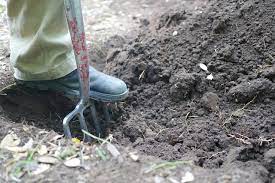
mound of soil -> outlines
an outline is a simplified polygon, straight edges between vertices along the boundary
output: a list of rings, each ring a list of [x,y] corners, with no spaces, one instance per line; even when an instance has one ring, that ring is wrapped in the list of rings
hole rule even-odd
[[[116,49],[112,57],[108,59],[106,71],[125,80],[130,88],[130,94],[126,103],[122,104],[123,116],[119,119],[121,125],[115,128],[113,133],[124,144],[133,144],[134,147],[147,154],[170,160],[189,158],[196,161],[197,165],[208,168],[231,167],[235,166],[263,170],[263,182],[274,179],[275,174],[271,158],[275,147],[274,137],[275,131],[275,82],[274,62],[275,58],[275,1],[257,0],[231,0],[227,1],[210,1],[204,12],[192,13],[180,7],[169,11],[161,16],[157,25],[153,28],[145,30],[135,39],[121,49]],[[199,62],[208,66],[207,72],[199,68]],[[207,77],[212,72],[213,79]]]

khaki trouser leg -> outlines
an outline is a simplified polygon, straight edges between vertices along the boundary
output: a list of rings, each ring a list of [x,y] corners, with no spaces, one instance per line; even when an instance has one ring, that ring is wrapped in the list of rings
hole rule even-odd
[[[11,63],[14,69],[14,75],[16,79],[31,81],[32,80],[50,80],[59,78],[64,76],[76,69],[76,65],[72,48],[71,41],[65,16],[63,0],[8,0],[8,13],[10,28],[10,33],[11,37],[10,41],[11,55]]]

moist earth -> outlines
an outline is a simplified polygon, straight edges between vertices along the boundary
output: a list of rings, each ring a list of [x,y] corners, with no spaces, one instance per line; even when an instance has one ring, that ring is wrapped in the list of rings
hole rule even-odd
[[[126,162],[122,163],[112,162],[96,165],[97,169],[94,174],[84,174],[82,179],[104,182],[119,181],[118,177],[129,181],[123,173],[118,176],[112,173],[109,179],[102,175],[101,171],[114,172],[116,168],[126,172],[129,166],[133,182],[164,182],[165,173],[158,178],[140,174],[139,170],[149,157],[153,157],[152,163],[155,159],[193,161],[196,168],[186,166],[171,172],[171,176],[183,176],[183,172],[192,170],[197,182],[275,182],[275,174],[275,67],[274,63],[275,59],[275,0],[251,0],[207,1],[189,1],[193,8],[180,3],[172,8],[167,8],[161,15],[142,20],[139,33],[135,30],[134,35],[122,36],[117,34],[106,41],[101,59],[105,59],[106,63],[105,72],[123,79],[129,87],[130,91],[128,99],[114,107],[114,120],[108,130],[114,135],[115,141],[123,149],[127,147],[133,148],[144,155],[139,165]],[[14,128],[5,123],[6,118],[20,123],[16,127],[23,123],[32,124],[41,128],[62,133],[60,121],[73,107],[71,103],[55,94],[19,90],[0,97],[0,114],[4,116],[0,134],[3,138],[8,128]],[[45,175],[60,180],[74,181],[76,177],[67,177],[61,180],[62,174],[58,175],[58,167]],[[65,169],[66,174],[72,174],[72,170]],[[76,173],[84,173],[77,169]],[[201,64],[206,65],[206,69]]]

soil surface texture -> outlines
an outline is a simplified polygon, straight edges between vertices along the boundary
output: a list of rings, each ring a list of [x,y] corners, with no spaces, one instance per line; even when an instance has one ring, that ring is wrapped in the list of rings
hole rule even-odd
[[[211,1],[202,12],[193,12],[183,7],[169,10],[161,16],[154,28],[146,29],[135,39],[121,49],[114,50],[115,57],[108,60],[106,71],[125,80],[130,88],[130,95],[126,103],[122,105],[123,117],[120,122],[120,126],[113,130],[118,139],[123,139],[122,144],[131,144],[135,148],[146,154],[168,160],[189,159],[195,160],[197,165],[206,168],[222,168],[235,165],[239,167],[247,167],[250,162],[259,164],[250,168],[255,170],[266,169],[268,173],[263,177],[262,182],[274,179],[274,159],[272,164],[266,164],[265,159],[266,154],[275,147],[274,139],[275,135],[275,107],[274,94],[275,85],[274,81],[275,41],[275,22],[274,15],[275,1],[248,0],[248,1],[232,0],[228,1]],[[207,70],[200,65],[203,64],[207,66]]]

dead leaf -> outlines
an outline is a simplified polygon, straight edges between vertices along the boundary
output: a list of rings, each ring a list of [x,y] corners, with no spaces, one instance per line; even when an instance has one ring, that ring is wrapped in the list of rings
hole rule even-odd
[[[56,164],[60,161],[56,158],[51,156],[42,156],[38,158],[37,161],[41,163],[48,164]]]
[[[37,167],[37,169],[31,172],[31,175],[38,175],[42,173],[43,173],[49,169],[50,169],[51,166],[48,164],[39,164]]]
[[[30,149],[32,149],[33,145],[33,141],[34,143],[33,139],[29,139],[29,141],[23,146],[6,146],[5,149],[7,149],[9,151],[19,153],[23,153],[29,150]]]
[[[194,181],[194,175],[190,172],[186,172],[184,176],[182,177],[181,182],[182,183],[186,183]]]
[[[50,141],[57,141],[59,139],[63,138],[64,135],[57,135],[53,137]]]
[[[112,155],[112,156],[116,158],[121,155],[117,148],[113,145],[108,143],[107,145],[107,149]]]
[[[48,153],[48,149],[47,146],[43,145],[42,144],[38,150],[38,154],[42,156],[43,155],[47,154]]]
[[[21,141],[16,134],[12,133],[7,135],[6,135],[2,141],[1,140],[0,147],[2,149],[4,149],[8,147],[14,147],[19,145]]]
[[[64,165],[71,168],[80,167],[81,166],[81,162],[79,158],[74,158],[69,160],[68,160],[64,162]]]

